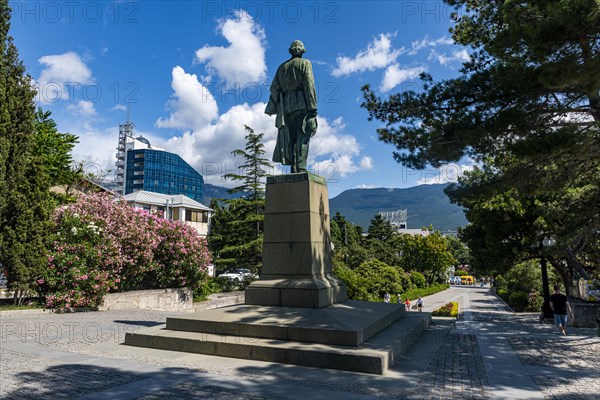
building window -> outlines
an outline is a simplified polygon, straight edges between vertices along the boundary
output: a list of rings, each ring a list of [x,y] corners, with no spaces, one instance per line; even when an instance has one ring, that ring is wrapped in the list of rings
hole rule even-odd
[[[198,222],[207,223],[208,221],[208,213],[204,211],[198,211],[186,210],[185,220],[188,222]]]
[[[144,158],[145,154],[143,153],[136,153],[134,156],[134,158]]]

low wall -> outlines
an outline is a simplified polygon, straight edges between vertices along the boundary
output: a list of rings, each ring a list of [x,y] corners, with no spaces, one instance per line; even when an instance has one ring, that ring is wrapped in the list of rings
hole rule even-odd
[[[194,309],[196,312],[206,310],[225,307],[232,305],[243,304],[245,300],[245,291],[236,291],[238,292],[221,293],[217,293],[209,295],[207,301],[200,302],[194,303]]]
[[[191,289],[185,288],[179,288],[177,289],[161,289],[133,291],[118,293],[110,293],[104,296],[103,303],[98,309],[104,311],[109,310],[132,309],[162,311],[193,311],[193,293]]]
[[[570,299],[571,306],[573,310],[574,318],[573,327],[596,328],[596,319],[600,318],[600,303],[595,303],[573,302]]]

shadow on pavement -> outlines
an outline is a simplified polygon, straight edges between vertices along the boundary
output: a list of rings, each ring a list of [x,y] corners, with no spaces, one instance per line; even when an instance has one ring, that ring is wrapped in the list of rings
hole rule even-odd
[[[134,325],[147,327],[151,327],[164,324],[164,322],[149,321],[135,320],[115,320],[112,322],[128,325]]]

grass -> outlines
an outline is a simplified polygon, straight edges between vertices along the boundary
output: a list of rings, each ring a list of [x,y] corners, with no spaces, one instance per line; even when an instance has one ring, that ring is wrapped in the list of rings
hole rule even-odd
[[[0,300],[0,311],[26,310],[37,309],[44,309],[45,304],[42,300],[38,298],[34,299],[23,299],[24,304],[20,305],[14,305],[13,302],[14,302],[13,298],[5,298]]]
[[[42,309],[45,307],[41,304],[26,304],[22,305],[6,304],[0,304],[0,311],[24,310],[37,309]]]

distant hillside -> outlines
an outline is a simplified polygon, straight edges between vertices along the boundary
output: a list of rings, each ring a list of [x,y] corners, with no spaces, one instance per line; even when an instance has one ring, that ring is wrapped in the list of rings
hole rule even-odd
[[[443,191],[449,184],[439,184],[435,185],[424,185],[402,189],[379,188],[371,189],[353,189],[345,191],[330,200],[330,213],[333,217],[337,211],[354,224],[363,226],[366,230],[374,216],[381,211],[393,211],[403,209],[408,209],[408,228],[414,229],[431,225],[441,231],[455,231],[458,227],[466,225],[467,221],[461,208],[451,203]]]
[[[209,205],[212,198],[228,199],[235,198],[239,197],[239,194],[232,195],[227,192],[228,188],[217,186],[211,184],[205,183],[203,190],[203,204],[207,206]]]

